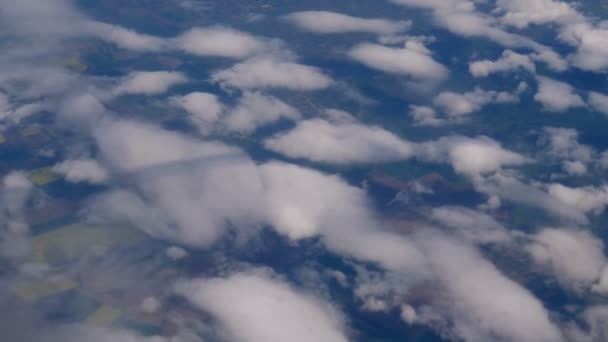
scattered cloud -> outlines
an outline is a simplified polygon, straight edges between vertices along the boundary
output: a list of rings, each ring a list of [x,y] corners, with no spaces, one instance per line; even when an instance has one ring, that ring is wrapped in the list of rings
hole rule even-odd
[[[395,21],[391,20],[374,18],[372,19],[356,17],[339,13],[326,11],[304,11],[291,13],[284,18],[297,27],[302,30],[320,34],[345,33],[357,32],[370,33],[381,35],[386,35],[395,34],[407,30],[411,25],[411,21]]]
[[[475,77],[486,77],[495,73],[502,73],[511,71],[524,70],[534,74],[536,70],[535,65],[532,59],[525,55],[517,53],[511,50],[505,50],[502,54],[500,58],[494,61],[488,60],[482,60],[469,63],[469,72]]]
[[[65,179],[69,182],[75,183],[86,182],[94,184],[101,184],[106,182],[109,177],[108,173],[97,161],[90,159],[78,159],[76,160],[69,160],[56,164],[53,168],[53,172],[63,175]]]
[[[449,73],[446,67],[434,60],[429,51],[421,43],[414,41],[408,41],[403,48],[394,48],[376,44],[368,43],[363,43],[352,48],[348,53],[351,58],[371,68],[385,72],[407,76],[417,80],[435,82],[445,79]]]
[[[295,158],[303,158],[320,162],[340,164],[353,163],[364,163],[381,162],[405,159],[412,155],[412,147],[410,143],[379,127],[366,125],[354,122],[333,122],[318,118],[299,122],[295,128],[285,133],[281,133],[266,140],[263,144],[270,150]]]
[[[244,89],[263,89],[282,88],[297,91],[310,91],[323,89],[328,87],[334,83],[332,79],[317,68],[293,62],[288,62],[269,57],[261,57],[247,60],[228,69],[215,72],[212,76],[212,80],[226,86]]]
[[[542,104],[544,110],[552,112],[563,112],[578,107],[584,107],[585,103],[581,97],[576,93],[573,87],[566,83],[558,81],[545,77],[539,76],[537,79],[539,83],[538,91],[534,97],[536,101]]]
[[[349,341],[340,314],[333,308],[319,299],[295,289],[281,280],[268,275],[252,273],[248,274],[237,273],[224,278],[200,279],[180,282],[175,287],[176,292],[187,299],[195,306],[213,315],[228,335],[229,339],[236,342],[268,342],[299,341],[342,342]]]
[[[187,82],[187,77],[183,74],[178,72],[160,71],[138,71],[127,74],[116,87],[113,92],[116,95],[144,94],[147,95],[159,95],[165,93],[173,86]]]

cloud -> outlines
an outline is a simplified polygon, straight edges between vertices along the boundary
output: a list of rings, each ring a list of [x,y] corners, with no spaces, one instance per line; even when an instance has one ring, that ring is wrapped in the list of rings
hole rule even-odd
[[[32,199],[34,194],[34,186],[23,172],[13,171],[4,176],[1,181],[0,190],[0,256],[12,260],[18,260],[26,257],[29,255],[31,248],[29,236],[30,232],[29,227],[25,219],[25,211],[28,201]]]
[[[591,186],[575,188],[565,186],[558,183],[555,183],[548,185],[548,191],[552,196],[569,205],[585,212],[592,212],[596,214],[602,213],[608,204],[608,186],[596,187]]]
[[[488,340],[533,342],[538,341],[550,342],[563,340],[559,329],[550,321],[548,313],[540,302],[530,292],[502,274],[490,263],[471,247],[448,238],[437,236],[423,236],[418,241],[424,248],[437,278],[447,295],[447,302],[440,308],[443,314],[448,313],[450,325],[461,339],[469,341],[484,341]]]
[[[310,295],[297,290],[280,280],[267,275],[251,273],[250,274],[238,273],[224,278],[202,279],[183,281],[175,285],[175,291],[196,306],[214,316],[228,335],[229,340],[237,342],[274,342],[295,341],[344,342],[348,341],[340,315],[329,305]]]
[[[565,159],[587,163],[591,161],[593,157],[594,151],[590,146],[579,143],[579,133],[574,129],[569,128],[545,127],[539,141],[540,146],[545,145],[548,149],[548,154],[556,158]]]
[[[65,179],[69,182],[75,183],[86,182],[94,184],[101,184],[106,182],[109,177],[108,173],[97,161],[90,159],[79,159],[77,160],[69,160],[56,164],[53,168],[53,172],[63,175]]]
[[[170,98],[173,105],[177,105],[193,116],[196,122],[209,123],[217,121],[220,117],[223,110],[223,106],[216,95],[200,92],[195,92],[182,96]]]
[[[165,93],[173,86],[186,82],[188,78],[183,74],[178,72],[160,71],[137,71],[135,72],[131,72],[122,79],[120,83],[116,87],[113,92],[116,95],[140,94],[151,95],[157,95]]]
[[[425,160],[440,162],[449,162],[457,173],[473,176],[498,171],[507,166],[517,166],[526,162],[526,158],[519,154],[505,149],[497,142],[486,137],[472,138],[456,137],[445,137],[438,140],[424,143],[417,146],[416,155]]]
[[[577,47],[577,50],[571,58],[574,65],[584,70],[603,72],[608,69],[608,28],[604,27],[595,27],[585,21],[581,23],[570,25],[563,29],[560,36],[563,40]]]
[[[531,73],[535,73],[536,68],[534,63],[530,57],[515,52],[510,50],[505,50],[502,54],[500,58],[495,61],[485,60],[477,61],[469,63],[469,72],[475,77],[486,77],[494,73],[499,73],[518,70],[521,69],[525,70]]]
[[[34,341],[56,341],[77,342],[81,341],[96,342],[169,342],[169,339],[158,336],[144,336],[128,330],[123,329],[103,327],[81,324],[74,324],[70,325],[61,326],[57,329],[49,329],[43,333],[44,337],[39,338]],[[179,339],[179,337],[175,337],[176,342],[186,342]]]
[[[229,106],[222,104],[216,96],[212,94],[196,92],[180,97],[171,98],[172,103],[184,109],[191,115],[190,119],[204,135],[216,129],[222,128],[232,132],[237,132],[241,134],[250,134],[259,128],[283,119],[296,120],[300,118],[299,111],[277,98],[260,93],[247,91],[239,99],[235,105]]]
[[[249,133],[254,131],[258,128],[275,122],[281,119],[297,120],[301,117],[299,111],[279,99],[256,92],[246,92],[239,100],[236,106],[229,111],[223,120],[224,124],[229,130],[241,133]]]
[[[411,26],[411,22],[407,21],[395,21],[383,19],[371,19],[356,17],[334,12],[324,11],[304,11],[291,13],[284,18],[297,27],[302,30],[320,34],[343,33],[359,32],[383,35],[389,35],[405,31]]]
[[[212,76],[212,80],[226,86],[234,87],[244,89],[249,89],[282,88],[291,90],[308,91],[319,90],[329,87],[333,83],[332,79],[317,68],[292,62],[281,61],[270,57],[261,57],[247,60],[228,69],[215,72]]]
[[[592,236],[589,232],[576,230],[546,228],[534,235],[532,243],[526,247],[535,262],[545,268],[554,275],[562,286],[570,290],[579,292],[586,291],[597,280],[606,260],[603,253],[603,245],[601,241]]]
[[[553,216],[570,223],[584,224],[589,222],[583,211],[565,203],[563,201],[548,193],[539,187],[527,184],[512,176],[498,173],[474,183],[477,190],[492,196],[494,195],[507,200],[524,205],[542,209]]]
[[[320,162],[340,164],[384,162],[409,158],[412,153],[412,147],[410,143],[401,139],[397,136],[377,126],[369,126],[354,122],[331,122],[320,118],[300,121],[295,128],[287,132],[279,134],[264,141],[265,147],[273,151],[295,158],[302,158]]]
[[[539,83],[538,91],[534,97],[536,101],[542,104],[544,110],[554,112],[561,112],[578,107],[584,107],[585,104],[581,97],[575,93],[573,87],[566,83],[558,81],[545,77],[539,76],[537,79]]]
[[[608,96],[598,92],[590,92],[589,94],[588,101],[590,105],[600,112],[605,113],[603,114],[608,114]]]
[[[506,92],[486,91],[480,88],[475,88],[474,90],[460,94],[448,91],[438,94],[433,100],[433,104],[441,109],[449,116],[460,116],[472,113],[478,111],[484,106],[491,103],[500,103],[519,102],[518,98]]]
[[[188,53],[200,56],[206,56],[221,57],[237,59],[245,58],[261,52],[264,48],[265,42],[261,39],[253,36],[249,34],[232,29],[223,27],[211,27],[209,28],[193,28],[183,33],[174,40],[177,46]]]
[[[455,230],[460,235],[467,240],[473,243],[503,243],[508,242],[512,237],[505,227],[500,224],[489,215],[462,207],[438,207],[431,210],[430,218],[446,226]]]
[[[496,7],[504,13],[501,19],[503,23],[522,29],[532,24],[562,23],[580,20],[580,16],[574,8],[567,2],[552,0],[534,0],[530,1],[522,0],[499,0]]]
[[[119,47],[130,50],[147,52],[148,51],[156,52],[171,49],[168,43],[165,39],[149,35],[139,33],[135,31],[119,26],[93,21],[89,21],[84,24],[85,31],[86,29],[93,35],[98,37],[107,42],[112,43]]]
[[[217,240],[225,230],[227,222],[237,227],[255,227],[256,223],[263,222],[264,204],[259,199],[262,195],[263,187],[255,164],[239,150],[219,143],[201,142],[145,124],[126,121],[119,121],[97,127],[94,134],[100,153],[108,168],[120,174],[123,179],[130,179],[131,187],[123,187],[100,196],[91,204],[92,215],[105,220],[132,224],[155,237],[194,246],[207,246]]]
[[[371,68],[379,70],[388,73],[408,76],[418,80],[435,82],[440,81],[446,78],[449,72],[444,66],[434,60],[427,49],[418,42],[408,41],[403,48],[394,48],[376,44],[366,43],[360,44],[352,48],[348,53],[349,57]]]
[[[420,126],[440,126],[444,125],[448,123],[448,121],[442,118],[438,118],[436,112],[433,108],[426,106],[422,106],[410,105],[409,109],[411,109],[409,113],[413,120],[415,125]]]

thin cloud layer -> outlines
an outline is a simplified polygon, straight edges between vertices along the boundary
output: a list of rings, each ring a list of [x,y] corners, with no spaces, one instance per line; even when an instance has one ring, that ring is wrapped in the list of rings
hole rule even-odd
[[[442,80],[446,78],[449,72],[444,66],[434,60],[427,49],[419,43],[410,41],[402,48],[394,48],[376,44],[366,43],[355,46],[348,53],[351,58],[371,68],[379,70],[388,73],[402,75],[411,77],[417,80],[434,82]]]
[[[324,89],[328,87],[333,83],[332,79],[317,68],[297,63],[281,61],[273,58],[261,57],[263,58],[254,58],[235,65],[228,69],[215,72],[212,76],[212,80],[226,86],[244,89],[265,89],[282,88],[297,91],[311,91]]]
[[[319,34],[346,33],[351,33],[355,32],[364,33],[372,33],[382,35],[389,35],[399,33],[405,31],[411,26],[411,22],[407,21],[394,21],[385,19],[371,18],[373,19],[356,17],[339,13],[326,11],[304,11],[291,13],[284,18],[299,29]]]
[[[175,291],[186,298],[194,305],[216,317],[231,340],[238,342],[262,342],[299,341],[344,342],[348,341],[341,318],[333,308],[310,295],[297,291],[282,281],[263,274],[237,274],[225,278],[203,279],[186,281],[177,284]]]

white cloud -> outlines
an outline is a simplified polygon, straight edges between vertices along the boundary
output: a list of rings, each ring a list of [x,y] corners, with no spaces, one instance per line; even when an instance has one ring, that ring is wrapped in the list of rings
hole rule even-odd
[[[383,162],[408,158],[413,151],[410,143],[401,139],[397,136],[377,126],[368,126],[353,122],[332,122],[322,119],[310,119],[299,123],[293,130],[279,134],[266,140],[263,144],[270,150],[295,158],[304,158],[315,161],[340,164],[357,163]]]
[[[372,33],[382,35],[389,35],[405,31],[411,26],[411,22],[407,21],[394,21],[390,20],[373,18],[374,19],[355,17],[339,13],[326,11],[303,11],[289,14],[285,18],[301,30],[322,34],[358,32]]]
[[[139,33],[134,31],[117,25],[113,25],[94,21],[89,21],[84,24],[84,29],[90,31],[91,34],[116,45],[119,47],[136,51],[157,51],[168,50],[170,47],[165,39],[149,35]]]
[[[187,77],[181,73],[177,72],[161,71],[138,71],[136,72],[131,72],[121,80],[114,90],[115,95],[135,94],[156,95],[162,94],[168,91],[168,89],[175,85],[183,83],[187,81]]]
[[[185,32],[175,39],[177,46],[190,54],[201,56],[212,56],[239,59],[246,58],[262,51],[264,47],[264,42],[260,39],[249,34],[228,28],[220,27],[213,27],[211,28],[194,28]]]
[[[132,122],[120,121],[96,128],[95,137],[102,157],[109,167],[120,172],[124,178],[131,179],[131,186],[102,195],[92,205],[92,215],[107,220],[129,223],[153,236],[193,246],[207,246],[216,241],[226,228],[226,222],[238,227],[249,227],[263,221],[264,205],[260,200],[263,188],[255,164],[239,150],[219,143],[206,143],[184,137],[177,133],[165,131],[153,126]]]
[[[580,161],[564,161],[562,167],[567,174],[570,175],[582,175],[587,173],[587,168],[586,164]]]
[[[545,77],[538,76],[537,79],[539,83],[538,91],[534,97],[536,101],[542,104],[544,110],[554,112],[562,112],[573,108],[586,106],[581,97],[575,93],[573,87],[566,83],[558,81]]]
[[[603,94],[598,92],[590,92],[589,94],[588,101],[590,105],[600,112],[605,113],[603,114],[608,114],[608,95]]]
[[[108,173],[97,161],[90,159],[80,159],[76,160],[67,160],[58,164],[53,167],[53,171],[64,176],[65,179],[69,182],[75,183],[86,182],[96,184],[105,183],[109,177]]]
[[[458,336],[467,341],[486,341],[490,340],[532,342],[543,341],[548,342],[563,341],[559,329],[550,321],[548,313],[539,300],[523,287],[501,274],[495,267],[476,251],[470,247],[445,237],[423,235],[417,242],[423,246],[438,280],[447,293],[446,303],[441,308],[441,314],[448,314],[450,325]]]
[[[277,121],[281,119],[297,120],[301,117],[299,111],[279,99],[256,92],[245,92],[235,107],[231,109],[223,119],[223,123],[229,130],[241,133],[250,133],[258,128]]]
[[[587,163],[591,161],[594,151],[590,146],[582,144],[578,141],[579,135],[576,129],[551,127],[545,127],[543,130],[543,134],[540,139],[539,144],[547,146],[549,155],[554,157]]]
[[[566,2],[557,0],[499,0],[497,3],[497,8],[505,12],[502,18],[503,23],[519,28],[525,28],[532,24],[563,23],[580,20],[580,16],[572,6]]]
[[[385,72],[408,76],[417,80],[428,81],[440,81],[446,78],[449,72],[444,66],[433,59],[428,50],[418,42],[412,41],[408,41],[403,48],[394,48],[376,44],[366,43],[360,44],[352,48],[348,54],[351,58],[371,68]]]
[[[475,187],[479,191],[490,195],[494,195],[512,202],[543,209],[551,215],[567,222],[572,222],[578,224],[586,224],[588,221],[584,212],[577,208],[566,203],[536,186],[524,183],[516,178],[503,174],[498,173],[493,175],[475,183]]]
[[[548,185],[548,191],[551,195],[569,205],[585,212],[592,212],[596,214],[602,213],[608,204],[608,186],[596,187],[589,186],[574,188],[557,183]]]
[[[230,131],[245,134],[251,133],[260,127],[270,124],[282,119],[296,120],[300,118],[299,111],[282,101],[274,97],[257,92],[244,92],[236,104],[232,107],[223,105],[215,95],[197,92],[181,97],[176,97],[172,98],[172,102],[176,105],[181,107],[191,114],[190,120],[196,125],[203,134],[208,133],[214,129],[222,127]]]
[[[195,121],[210,122],[214,122],[218,120],[223,110],[223,105],[215,95],[201,92],[195,92],[184,95],[186,96],[175,97],[171,99],[172,103],[182,108],[189,113],[195,118]]]
[[[441,207],[437,208],[433,208],[431,212],[431,218],[436,221],[455,230],[460,235],[469,241],[475,243],[501,243],[508,242],[511,238],[510,234],[504,227],[491,217],[486,214],[475,211],[462,207]]]
[[[577,52],[571,57],[573,65],[585,70],[603,72],[608,69],[608,28],[604,27],[595,27],[585,21],[580,23],[571,25],[564,28],[560,36],[565,41],[577,47]]]
[[[478,88],[473,89],[475,90],[460,94],[448,91],[438,94],[433,100],[433,104],[443,110],[447,115],[452,117],[466,115],[478,111],[486,105],[492,103],[498,103],[519,102],[518,98],[506,92],[488,91]]]
[[[476,61],[469,63],[469,72],[475,77],[486,77],[494,73],[498,73],[519,70],[517,69],[522,69],[531,73],[535,73],[536,68],[534,63],[530,57],[515,52],[510,50],[505,50],[502,54],[500,58],[495,61],[487,60]]]
[[[245,89],[266,88],[283,88],[291,90],[310,91],[323,89],[329,87],[333,82],[331,78],[326,75],[318,68],[291,62],[280,61],[273,58],[264,57],[260,58],[253,58],[238,64],[228,69],[215,72],[212,76],[213,81],[228,86]]]
[[[446,161],[450,163],[456,172],[468,175],[478,175],[498,171],[507,166],[517,166],[526,162],[526,159],[520,154],[504,149],[495,141],[485,137],[480,137],[475,139],[460,137],[446,137],[436,141],[424,143],[417,146],[416,155],[423,159],[434,161],[442,162]]]
[[[534,235],[533,241],[527,248],[534,261],[543,267],[547,268],[555,276],[562,286],[573,291],[586,291],[598,278],[601,270],[605,263],[605,258],[603,254],[603,246],[602,242],[594,237],[589,233],[585,231],[570,230],[564,229],[545,229]]]
[[[422,106],[410,105],[410,115],[414,121],[415,125],[422,126],[441,126],[447,124],[448,122],[447,120],[437,117],[437,113],[433,108],[426,106]]]
[[[331,306],[308,294],[298,291],[282,281],[263,274],[244,274],[240,273],[223,278],[188,280],[176,284],[175,291],[189,300],[192,304],[214,316],[228,335],[229,340],[237,342],[278,342],[291,341],[348,342],[340,315]]]

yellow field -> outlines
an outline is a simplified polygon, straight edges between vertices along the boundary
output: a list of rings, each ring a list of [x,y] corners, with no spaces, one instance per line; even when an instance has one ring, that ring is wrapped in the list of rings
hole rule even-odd
[[[98,309],[88,316],[87,321],[89,323],[99,325],[109,325],[120,317],[121,313],[119,309],[111,307],[112,306],[103,305]]]
[[[106,245],[113,245],[119,243],[127,243],[135,241],[144,236],[135,230],[122,227],[115,227],[95,226],[80,224],[74,224],[60,228],[35,236],[32,240],[32,260],[36,262],[47,263],[53,264],[55,262],[76,259],[83,255],[95,246]]]
[[[19,286],[12,291],[23,300],[26,301],[33,302],[45,297],[46,297],[70,290],[76,287],[77,283],[70,279],[66,278],[65,279],[55,280],[45,280],[33,282],[25,285]]]

